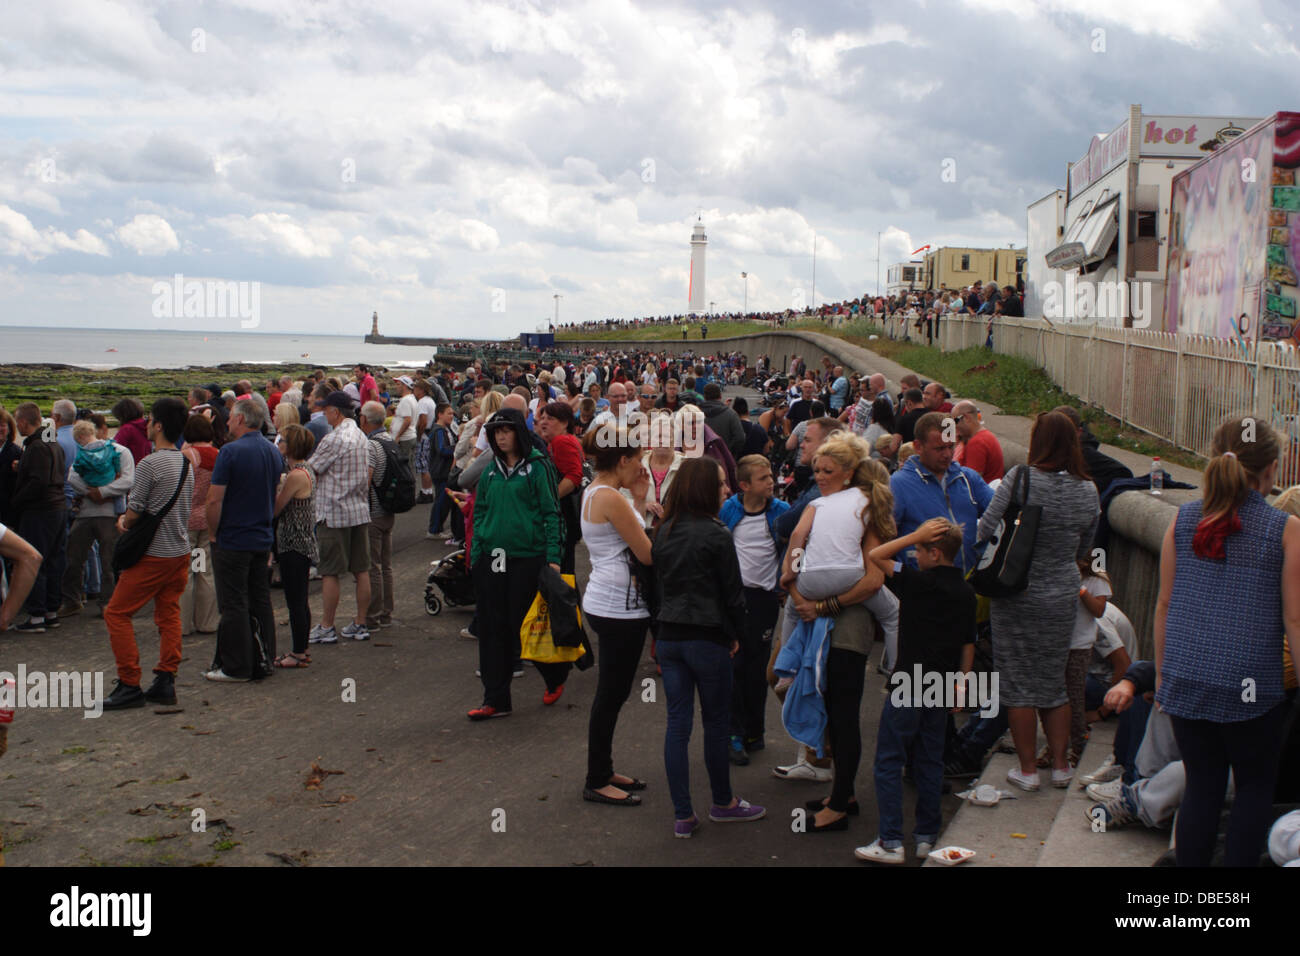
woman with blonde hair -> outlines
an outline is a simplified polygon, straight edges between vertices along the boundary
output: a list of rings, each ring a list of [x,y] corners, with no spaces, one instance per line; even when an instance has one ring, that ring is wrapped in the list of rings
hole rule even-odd
[[[836,598],[857,586],[872,567],[868,556],[871,549],[896,537],[888,470],[878,461],[870,458],[871,448],[863,438],[837,431],[824,442],[814,455],[814,478],[821,496],[810,501],[790,539],[780,585],[817,604],[819,616],[837,617],[842,609]],[[808,802],[807,809],[816,814],[808,833],[847,829],[849,815],[858,812],[853,794],[861,753],[859,713],[873,631],[870,627],[859,634],[845,635],[836,629],[837,638],[827,654],[824,696],[835,776],[830,797]],[[862,602],[884,631],[888,663],[896,657],[899,603],[893,593],[881,587]],[[784,676],[776,685],[779,692],[793,680]]]
[[[1230,768],[1236,791],[1227,827],[1224,866],[1257,866],[1268,828],[1286,712],[1280,635],[1285,633],[1294,660],[1300,651],[1300,519],[1266,504],[1278,471],[1280,444],[1275,431],[1261,418],[1245,418],[1226,421],[1214,434],[1211,460],[1205,469],[1202,500],[1181,505],[1163,540],[1154,634],[1157,706],[1170,717],[1186,773],[1186,790],[1176,822],[1176,855],[1179,866],[1209,866],[1213,852]]]
[[[674,421],[672,415],[663,409],[654,409],[643,431],[645,438],[645,450],[642,456],[642,463],[650,477],[649,491],[644,499],[645,506],[644,521],[647,528],[654,527],[662,518],[664,513],[663,506],[672,483],[681,465],[686,459],[685,455],[674,447]]]

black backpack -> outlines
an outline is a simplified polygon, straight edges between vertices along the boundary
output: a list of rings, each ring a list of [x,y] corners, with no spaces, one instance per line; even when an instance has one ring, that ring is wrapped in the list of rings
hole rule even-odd
[[[369,436],[370,440],[378,441],[386,457],[386,465],[381,483],[374,486],[380,506],[387,512],[394,514],[406,513],[414,506],[416,499],[416,485],[409,463],[401,453],[394,442],[384,442],[378,436],[382,433],[375,431]]]

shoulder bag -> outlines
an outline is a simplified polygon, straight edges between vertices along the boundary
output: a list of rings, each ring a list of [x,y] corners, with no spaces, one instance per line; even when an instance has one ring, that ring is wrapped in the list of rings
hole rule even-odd
[[[978,566],[972,575],[970,582],[978,594],[991,598],[1003,598],[1022,592],[1026,589],[1042,507],[1028,504],[1030,484],[1030,465],[1020,466],[1013,485],[1011,499],[999,525],[990,539]]]
[[[138,563],[146,554],[155,536],[161,522],[173,507],[184,486],[190,467],[189,459],[183,457],[182,471],[177,488],[165,506],[155,515],[148,512],[142,513],[134,524],[117,538],[112,558],[113,573],[118,574]]]

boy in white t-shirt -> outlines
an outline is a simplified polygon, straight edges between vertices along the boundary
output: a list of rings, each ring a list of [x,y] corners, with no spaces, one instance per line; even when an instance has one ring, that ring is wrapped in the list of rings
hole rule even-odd
[[[775,485],[770,463],[763,455],[743,456],[736,464],[736,475],[741,491],[725,501],[718,517],[732,533],[740,568],[746,607],[744,632],[740,639],[740,648],[734,659],[730,756],[733,764],[748,765],[750,753],[764,748],[766,694],[767,690],[766,666],[771,648],[771,640],[783,595],[778,585],[782,549],[773,522],[791,506],[774,496]]]

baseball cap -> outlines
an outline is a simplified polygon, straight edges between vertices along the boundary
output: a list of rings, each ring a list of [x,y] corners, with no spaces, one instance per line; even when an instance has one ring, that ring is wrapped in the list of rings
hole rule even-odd
[[[409,376],[399,376],[396,380],[409,388],[414,385],[414,380]]]

